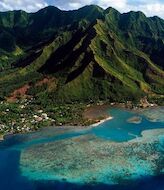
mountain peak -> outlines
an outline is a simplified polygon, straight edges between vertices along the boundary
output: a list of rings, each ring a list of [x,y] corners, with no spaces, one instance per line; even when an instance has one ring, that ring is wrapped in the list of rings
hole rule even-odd
[[[137,19],[145,19],[146,17],[146,16],[143,12],[139,11],[129,11],[131,12],[124,13],[122,14],[132,18]]]
[[[98,12],[101,13],[105,10],[97,5],[91,4],[92,5],[87,5],[81,8],[80,8],[77,10],[75,11],[85,11],[83,12],[87,11],[85,12],[92,11],[93,12],[94,11],[98,13]]]
[[[108,7],[104,12],[106,14],[112,13],[119,14],[121,13],[112,7]]]
[[[58,8],[54,6],[50,6],[52,5],[45,7],[44,8],[39,10],[38,12],[45,12],[52,11],[56,11],[60,12],[61,10]]]

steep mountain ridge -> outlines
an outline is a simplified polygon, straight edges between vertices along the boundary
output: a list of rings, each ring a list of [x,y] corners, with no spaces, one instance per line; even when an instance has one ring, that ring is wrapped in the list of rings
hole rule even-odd
[[[37,12],[27,15],[29,20],[33,17],[32,21],[25,22],[21,19],[18,19],[18,23],[25,23],[21,26],[26,32],[30,36],[28,45],[25,43],[26,39],[19,44],[19,37],[13,33],[9,33],[15,37],[15,47],[22,49],[22,57],[15,56],[19,61],[13,61],[12,65],[13,69],[7,71],[3,71],[0,75],[0,81],[1,97],[8,96],[13,90],[26,84],[30,84],[29,94],[35,96],[39,101],[50,100],[56,102],[89,101],[105,100],[116,101],[135,100],[145,95],[161,97],[164,93],[164,73],[162,69],[164,65],[163,63],[164,49],[164,21],[157,17],[147,18],[142,12],[131,12],[123,14],[112,8],[104,10],[97,6],[87,6],[75,11],[62,11],[54,7],[48,7]],[[36,88],[35,83],[48,76],[53,79],[53,83],[47,85],[40,89]],[[31,40],[37,35],[37,39]],[[1,55],[5,56],[3,50]],[[16,31],[21,29],[16,29],[12,26]]]

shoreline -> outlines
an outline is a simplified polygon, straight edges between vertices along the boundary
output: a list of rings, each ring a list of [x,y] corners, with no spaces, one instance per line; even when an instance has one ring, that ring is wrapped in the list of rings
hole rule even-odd
[[[133,108],[127,108],[125,104],[119,103],[115,103],[114,105],[106,103],[99,105],[95,104],[93,105],[87,106],[83,113],[82,118],[88,120],[88,125],[85,125],[85,121],[83,125],[79,125],[75,126],[70,124],[70,125],[55,126],[53,127],[58,127],[62,128],[66,127],[70,128],[71,127],[78,128],[78,127],[86,129],[87,128],[89,128],[96,127],[105,122],[113,119],[113,117],[108,113],[108,109],[112,108],[116,108],[123,109],[137,113],[138,112],[149,109],[150,108],[141,108],[137,107]],[[26,134],[35,132],[39,131],[43,129],[46,129],[46,127],[43,127],[38,130],[37,130],[26,132],[15,133],[11,134],[12,133],[5,134],[1,134],[0,137],[0,142],[6,139],[5,138],[5,137],[11,135]],[[164,107],[162,106],[153,106],[155,107],[150,107],[151,109],[159,107]]]
[[[114,117],[110,116],[105,119],[103,119],[95,123],[90,125],[91,127],[95,127],[100,125],[101,124],[105,122],[113,119],[113,118]]]

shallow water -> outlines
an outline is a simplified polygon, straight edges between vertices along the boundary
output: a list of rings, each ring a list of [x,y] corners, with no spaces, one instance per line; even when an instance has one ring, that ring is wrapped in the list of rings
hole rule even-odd
[[[159,118],[154,122],[149,121],[147,117],[145,117],[146,114],[147,113],[150,113],[150,111],[148,112],[146,109],[146,113],[145,112],[136,114],[129,111],[126,111],[122,109],[112,109],[108,111],[113,117],[114,115],[114,119],[109,121],[102,124],[98,127],[93,129],[93,132],[99,137],[105,138],[106,139],[115,141],[120,142],[122,142],[134,139],[134,138],[139,137],[141,136],[141,132],[145,130],[155,129],[160,128],[164,128],[164,126],[163,122],[158,120],[160,119]],[[141,123],[137,124],[133,123],[128,123],[128,119],[133,117],[134,116],[138,116],[142,118],[142,119]],[[158,113],[162,114],[160,113],[164,110],[161,108],[160,110],[158,107]],[[163,111],[163,115],[160,114],[161,120],[162,120],[162,116],[163,116],[164,118],[164,113]],[[158,116],[157,114],[156,117]]]
[[[15,189],[20,190],[53,189],[57,190],[66,189],[111,189],[118,190],[143,189],[164,190],[164,184],[164,123],[163,119],[164,108],[157,108],[153,110],[147,110],[144,112],[136,114],[122,109],[110,109],[109,113],[113,116],[113,120],[108,121],[94,128],[80,129],[82,128],[48,128],[38,132],[29,134],[10,136],[0,143],[0,179],[1,185],[0,189],[5,190]],[[129,123],[128,119],[135,116],[141,119],[138,124],[134,123]]]

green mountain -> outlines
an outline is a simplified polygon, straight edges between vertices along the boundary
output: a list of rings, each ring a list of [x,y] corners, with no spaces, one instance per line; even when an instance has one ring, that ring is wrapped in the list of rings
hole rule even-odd
[[[113,8],[109,8],[105,10],[95,5],[90,5],[74,11],[62,11],[55,7],[50,6],[35,13],[27,13],[23,11],[13,11],[0,13],[0,96],[3,98],[9,97],[16,90],[28,84],[28,88],[26,95],[34,96],[38,102],[44,103],[51,102],[65,102],[69,103],[75,101],[79,102],[103,100],[116,101],[137,100],[141,97],[147,95],[151,97],[163,98],[164,90],[164,25],[164,21],[158,17],[147,17],[141,12],[131,12],[122,14]],[[21,96],[21,94],[16,95]]]

